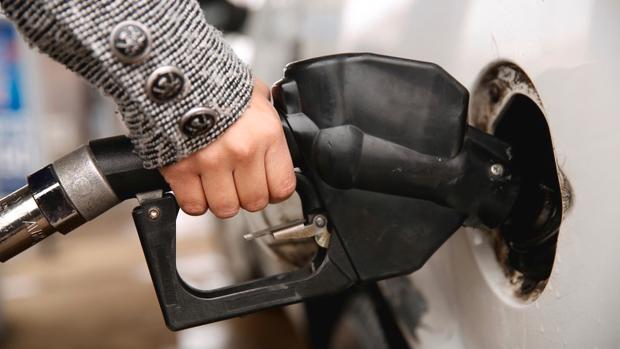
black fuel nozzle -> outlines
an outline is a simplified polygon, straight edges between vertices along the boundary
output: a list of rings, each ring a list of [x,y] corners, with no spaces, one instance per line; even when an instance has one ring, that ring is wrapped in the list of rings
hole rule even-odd
[[[132,213],[164,316],[170,329],[181,329],[342,291],[355,285],[410,273],[420,268],[441,245],[463,224],[496,226],[504,221],[516,199],[519,186],[518,171],[513,168],[508,145],[465,124],[469,93],[456,80],[435,64],[369,54],[343,54],[298,62],[288,66],[283,79],[273,87],[274,103],[281,116],[288,145],[299,173],[297,191],[301,199],[304,221],[297,230],[272,233],[291,237],[316,235],[320,248],[309,266],[296,271],[215,290],[196,290],[183,281],[176,269],[175,222],[179,207],[169,189],[157,170],[144,170],[127,137],[117,137],[94,141],[29,177],[29,186],[2,200],[0,216],[0,259],[6,260],[56,231],[66,233],[97,216],[123,200],[149,192]]]

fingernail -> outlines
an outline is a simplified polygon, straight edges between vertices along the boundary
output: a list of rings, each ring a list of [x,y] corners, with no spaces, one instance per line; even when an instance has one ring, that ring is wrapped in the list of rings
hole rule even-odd
[[[198,205],[187,205],[184,207],[184,211],[189,214],[192,215],[199,215],[205,212],[206,211],[205,207]]]

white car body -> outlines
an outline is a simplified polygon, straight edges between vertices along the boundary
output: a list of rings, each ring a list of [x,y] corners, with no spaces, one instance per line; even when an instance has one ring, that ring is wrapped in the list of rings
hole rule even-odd
[[[620,150],[620,120],[617,107],[620,54],[620,3],[611,1],[432,1],[351,1],[346,2],[341,38],[336,47],[343,51],[372,51],[438,63],[470,90],[485,67],[495,61],[506,60],[516,63],[530,76],[541,98],[552,136],[558,165],[572,185],[573,206],[564,217],[560,232],[554,268],[550,281],[539,298],[534,303],[522,304],[501,288],[508,287],[501,274],[489,271],[497,261],[478,255],[484,253],[470,239],[476,232],[458,232],[431,260],[424,269],[411,276],[429,303],[429,311],[419,332],[421,347],[438,348],[614,348],[620,346],[620,333],[617,321],[620,317],[620,282],[616,269],[620,264],[620,256],[617,252],[620,236],[616,234],[620,192],[616,172],[619,168],[614,160]]]

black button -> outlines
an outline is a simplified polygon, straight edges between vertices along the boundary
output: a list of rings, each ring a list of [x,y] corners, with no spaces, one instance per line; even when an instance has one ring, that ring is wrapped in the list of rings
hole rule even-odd
[[[183,117],[180,124],[181,130],[184,134],[190,137],[194,137],[205,133],[212,129],[216,123],[218,118],[217,112],[208,108],[201,107],[199,108],[195,108],[191,110],[186,114]]]
[[[151,100],[161,103],[177,99],[187,92],[187,82],[182,72],[178,68],[171,66],[165,66],[157,69],[153,72],[147,81],[146,89],[147,93]]]

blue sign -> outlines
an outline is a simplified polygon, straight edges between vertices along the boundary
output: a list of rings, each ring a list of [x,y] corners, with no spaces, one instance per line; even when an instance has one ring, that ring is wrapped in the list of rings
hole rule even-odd
[[[19,43],[20,39],[11,23],[0,19],[0,194],[4,195],[17,189],[25,184],[25,177],[31,169],[34,158],[32,143],[32,139],[36,137],[33,133],[30,124],[31,120],[24,107],[23,98],[22,69],[24,69],[24,57],[20,57]]]
[[[4,22],[0,22],[0,110],[5,111],[11,111],[16,112],[22,110],[20,68],[18,62],[18,56],[17,37],[15,29],[10,23]]]

